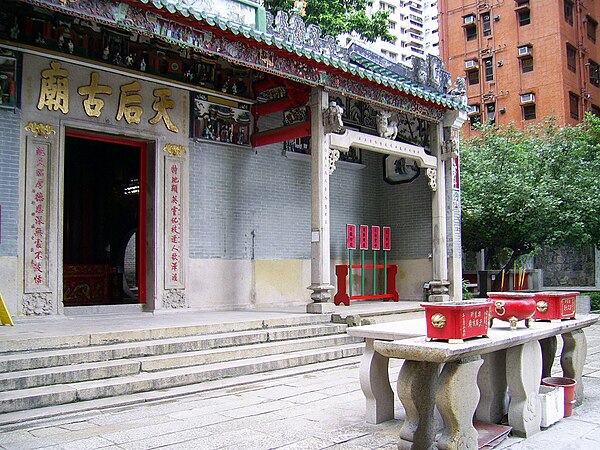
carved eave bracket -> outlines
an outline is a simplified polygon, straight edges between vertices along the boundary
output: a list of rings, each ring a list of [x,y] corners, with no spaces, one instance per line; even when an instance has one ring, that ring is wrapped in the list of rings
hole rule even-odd
[[[331,149],[331,147],[328,151],[329,171],[329,175],[332,175],[333,173],[336,169],[336,164],[340,157],[340,151],[336,149]]]
[[[437,170],[433,168],[427,168],[426,173],[426,174],[428,178],[428,182],[430,189],[433,193],[437,191]]]
[[[441,160],[448,160],[458,156],[458,147],[455,140],[451,138],[442,143],[441,150]]]
[[[417,161],[419,167],[437,169],[437,158],[426,153],[423,147],[418,146],[406,143],[347,129],[344,134],[332,134],[328,135],[328,145],[330,149],[336,149],[343,152],[347,152],[351,147],[384,154],[411,158]]]
[[[36,137],[40,136],[46,139],[52,134],[56,136],[56,131],[51,125],[35,122],[29,122],[24,128],[25,130],[30,132]]]
[[[334,101],[331,101],[328,107],[323,110],[323,118],[324,132],[325,134],[334,133],[344,133],[344,126],[342,118],[344,111],[345,110]]]
[[[185,147],[181,145],[173,144],[166,144],[163,149],[163,153],[164,152],[172,156],[180,157],[184,156],[187,152]]]

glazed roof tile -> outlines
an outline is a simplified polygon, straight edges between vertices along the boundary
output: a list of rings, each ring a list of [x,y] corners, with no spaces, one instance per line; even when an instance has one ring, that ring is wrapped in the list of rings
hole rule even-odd
[[[300,56],[387,87],[392,88],[404,93],[447,108],[456,109],[467,109],[460,99],[454,96],[437,91],[427,86],[419,85],[384,67],[365,58],[355,57],[355,61],[347,61],[336,55],[327,54],[305,45],[294,43],[289,40],[264,31],[223,18],[203,10],[198,10],[192,6],[188,6],[177,0],[138,0],[145,4],[150,4],[159,9],[165,9],[172,14],[179,13],[185,17],[193,16],[196,20],[205,22],[211,26],[216,26],[224,31],[228,31],[236,35],[242,34],[246,38],[267,44]]]

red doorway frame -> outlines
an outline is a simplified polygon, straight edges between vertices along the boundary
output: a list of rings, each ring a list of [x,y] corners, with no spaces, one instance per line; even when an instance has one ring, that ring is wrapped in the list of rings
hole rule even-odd
[[[139,212],[138,229],[139,231],[136,244],[138,255],[137,273],[138,281],[138,301],[141,305],[146,303],[146,175],[147,163],[146,159],[147,153],[147,142],[121,138],[109,135],[104,135],[74,130],[65,130],[65,136],[89,140],[104,142],[138,148],[140,152],[139,170],[140,170],[139,184],[140,188],[139,195]]]

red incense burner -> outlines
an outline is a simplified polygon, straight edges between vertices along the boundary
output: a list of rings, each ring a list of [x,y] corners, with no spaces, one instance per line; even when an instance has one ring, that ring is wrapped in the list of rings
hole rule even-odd
[[[427,340],[436,339],[446,340],[450,343],[462,343],[464,339],[482,336],[487,336],[488,330],[490,309],[489,308],[489,303],[480,301],[460,301],[456,302],[426,303],[420,305],[425,308],[427,328]]]
[[[580,292],[540,292],[535,294],[536,306],[536,310],[533,318],[536,320],[554,320],[571,319],[575,317],[576,309],[576,297]]]
[[[511,330],[516,330],[518,321],[524,320],[527,328],[530,326],[530,321],[536,310],[536,301],[533,293],[497,292],[489,292],[488,294],[491,314],[490,327],[492,326],[494,318],[506,321],[510,323]]]

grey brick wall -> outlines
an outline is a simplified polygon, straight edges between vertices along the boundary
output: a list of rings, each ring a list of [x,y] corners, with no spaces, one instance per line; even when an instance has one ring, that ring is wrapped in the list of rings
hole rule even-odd
[[[20,125],[20,113],[10,110],[0,109],[0,190],[1,224],[0,256],[17,256],[17,222],[19,191]]]
[[[250,259],[254,253],[255,259],[310,259],[310,237],[311,186],[309,158],[298,160],[284,157],[281,152],[282,144],[261,147],[255,150],[203,142],[190,142],[190,258]],[[352,170],[340,163],[330,180],[331,234],[331,258],[346,259],[345,234],[346,223],[391,226],[393,240],[391,258],[426,258],[431,251],[431,196],[423,173],[413,184],[389,185],[383,181],[382,155],[364,151],[363,156],[364,170]],[[259,129],[268,129],[277,126],[278,119],[270,117]]]

